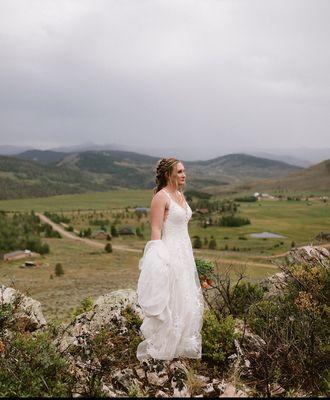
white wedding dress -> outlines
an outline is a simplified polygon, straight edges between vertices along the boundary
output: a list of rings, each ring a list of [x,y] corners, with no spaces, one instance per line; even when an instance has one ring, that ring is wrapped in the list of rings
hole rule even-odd
[[[144,314],[143,322],[140,328],[145,340],[139,343],[137,350],[137,358],[141,361],[150,357],[162,360],[171,360],[178,357],[201,358],[202,343],[201,334],[204,306],[204,300],[193,254],[191,242],[188,232],[188,222],[192,214],[190,206],[185,201],[185,208],[172,199],[166,189],[162,189],[169,198],[169,211],[163,226],[161,239],[147,242],[143,256],[139,263],[140,274],[137,288],[138,302]]]

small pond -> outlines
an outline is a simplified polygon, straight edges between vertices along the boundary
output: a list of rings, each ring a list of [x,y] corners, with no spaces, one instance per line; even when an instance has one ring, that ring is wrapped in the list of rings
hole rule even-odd
[[[279,234],[277,234],[270,232],[264,232],[260,233],[252,233],[248,235],[254,238],[283,238],[287,237]]]

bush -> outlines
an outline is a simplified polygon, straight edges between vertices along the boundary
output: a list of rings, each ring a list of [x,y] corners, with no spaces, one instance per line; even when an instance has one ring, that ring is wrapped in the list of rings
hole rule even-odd
[[[108,253],[112,253],[113,250],[112,247],[111,243],[107,243],[105,246],[105,251]]]
[[[61,263],[57,263],[55,266],[55,276],[59,277],[60,276],[64,274],[64,270],[62,265]]]
[[[216,249],[217,245],[216,241],[213,236],[212,238],[211,236],[211,240],[210,240],[208,248],[212,250]]]
[[[48,254],[50,251],[49,245],[46,243],[45,243],[41,245],[39,249],[39,253],[43,255],[44,254]]]
[[[111,227],[111,235],[112,237],[116,237],[120,236],[118,234],[118,232],[115,226],[113,224]]]
[[[214,265],[212,262],[201,259],[196,258],[195,261],[196,266],[200,281],[203,281],[207,279],[211,279],[213,275],[214,271]]]
[[[204,314],[204,318],[202,330],[202,337],[203,355],[208,359],[216,363],[220,363],[225,366],[227,358],[235,351],[234,340],[239,336],[234,333],[234,320],[232,316],[226,316],[218,320],[214,312],[207,310]]]
[[[51,339],[48,333],[26,334],[16,333],[8,344],[6,342],[2,349],[0,360],[0,397],[69,397],[71,394],[71,389],[73,385],[73,379],[67,372],[68,366],[66,361],[57,351],[52,344]]]
[[[255,303],[262,299],[265,291],[259,284],[255,284],[248,282],[243,281],[233,287],[231,294],[232,310],[232,314],[236,317],[243,317],[247,313],[250,306]]]
[[[253,374],[264,384],[263,389],[266,394],[269,386],[272,382],[276,381],[287,390],[291,388],[302,388],[313,394],[327,393],[327,377],[329,361],[329,338],[330,334],[329,321],[329,297],[330,279],[329,268],[319,265],[290,265],[281,268],[291,277],[283,291],[276,295],[256,303],[250,307],[248,315],[248,323],[253,331],[263,338],[266,344],[261,350],[260,356],[257,360],[252,357]]]
[[[202,248],[202,242],[199,236],[196,236],[193,242],[193,248],[198,249]]]
[[[80,306],[74,309],[72,313],[72,316],[75,317],[81,314],[89,311],[93,308],[94,302],[93,298],[89,297],[85,297],[80,303]]]

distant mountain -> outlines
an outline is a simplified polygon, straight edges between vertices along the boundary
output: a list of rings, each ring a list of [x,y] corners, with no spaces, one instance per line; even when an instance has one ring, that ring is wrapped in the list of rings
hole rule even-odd
[[[306,190],[330,190],[330,159],[329,159],[303,170],[290,175],[284,178],[271,183],[269,187],[276,189]]]
[[[312,148],[306,147],[300,146],[302,147],[284,149],[286,148],[280,148],[246,151],[246,153],[252,154],[259,157],[264,157],[276,160],[287,162],[291,164],[300,166],[304,167],[308,167],[316,164],[330,158],[330,147]]]
[[[32,147],[24,146],[6,145],[0,145],[0,155],[14,155],[28,150],[32,149]]]
[[[220,179],[220,181],[229,183],[230,184],[247,181],[252,179],[273,178],[277,178],[285,176],[302,168],[279,161],[237,153],[239,154],[231,154],[204,161],[190,162],[186,162],[189,167],[189,174],[197,175],[201,178],[214,179]]]
[[[310,161],[301,159],[293,156],[287,155],[281,155],[272,153],[262,152],[252,152],[248,154],[250,154],[255,156],[284,162],[293,165],[306,168],[307,167],[308,167],[313,163]]]
[[[0,156],[0,183],[1,187],[0,198],[37,197],[68,193],[79,193],[89,191],[101,191],[118,188],[152,188],[154,184],[154,173],[159,158],[127,151],[88,151],[77,153],[64,154],[59,152],[35,150],[31,152],[25,152],[25,157],[38,160],[38,162],[17,157]],[[279,178],[302,169],[283,162],[260,158],[244,154],[230,154],[209,160],[196,162],[188,161],[184,162],[186,168],[189,188],[201,189],[207,186],[225,186],[265,178]]]
[[[87,174],[80,174],[82,172],[62,167],[45,166],[32,161],[9,156],[0,156],[0,199],[28,198],[29,197],[43,197],[55,195],[66,194],[81,193],[89,191],[102,191],[112,189],[111,182],[106,181],[96,182],[95,179]]]
[[[57,152],[70,153],[82,152],[87,151],[93,151],[114,150],[120,150],[125,151],[129,149],[125,146],[116,144],[115,143],[111,144],[96,144],[92,142],[87,142],[78,145],[66,146],[65,146],[54,148],[49,149],[49,150]]]
[[[47,165],[59,162],[62,159],[66,156],[67,156],[67,153],[61,152],[57,152],[49,150],[39,150],[33,149],[35,150],[30,150],[17,154],[16,157],[28,160],[34,161],[40,164]]]
[[[305,169],[298,171],[280,179],[265,179],[249,181],[245,183],[232,186],[228,191],[237,192],[244,190],[248,190],[260,192],[274,190],[299,191],[330,191],[330,159],[329,159]],[[224,190],[216,190],[218,194],[226,192]]]

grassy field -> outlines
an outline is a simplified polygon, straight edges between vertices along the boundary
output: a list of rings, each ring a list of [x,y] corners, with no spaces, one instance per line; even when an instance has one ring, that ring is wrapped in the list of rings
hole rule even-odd
[[[39,198],[8,200],[0,200],[0,210],[9,211],[29,211],[32,209],[39,212],[48,211],[88,210],[101,210],[115,208],[124,208],[128,206],[132,207],[141,206],[149,206],[152,193],[152,190],[139,190],[127,189],[127,190],[100,192],[93,192],[81,194],[69,195],[63,195]]]
[[[24,261],[19,260],[8,263],[0,262],[0,278],[2,284],[11,286],[28,293],[35,299],[41,302],[44,314],[49,318],[57,318],[61,320],[68,320],[74,307],[78,306],[81,300],[89,296],[96,298],[101,295],[122,288],[135,288],[138,277],[138,255],[130,252],[106,253],[101,250],[96,250],[83,244],[67,239],[57,239],[49,238],[44,240],[50,245],[51,253],[40,258],[41,266],[33,269],[18,268]],[[54,271],[55,265],[60,262],[64,270],[64,275],[56,277]]]
[[[75,229],[91,227],[93,231],[99,228],[88,223],[93,219],[109,219],[107,230],[116,219],[118,227],[128,225],[142,230],[145,238],[127,237],[112,238],[112,244],[138,249],[142,252],[134,253],[122,250],[116,250],[110,254],[104,252],[66,238],[58,239],[44,239],[50,246],[51,252],[41,258],[42,266],[35,269],[21,269],[22,260],[6,263],[0,260],[0,280],[2,284],[15,287],[29,294],[42,303],[45,317],[69,321],[73,309],[79,305],[80,301],[89,296],[95,298],[110,291],[125,288],[136,288],[139,273],[138,265],[145,243],[149,240],[150,232],[148,217],[137,218],[133,211],[134,206],[150,206],[151,190],[126,190],[103,193],[91,193],[82,195],[60,196],[38,199],[0,201],[0,209],[10,211],[43,211],[47,210],[62,213],[71,218],[71,223]],[[237,270],[245,266],[248,279],[256,280],[276,272],[277,268],[267,257],[290,249],[293,241],[296,246],[311,243],[320,231],[330,231],[330,205],[316,199],[309,201],[273,201],[265,200],[253,203],[240,203],[240,215],[251,219],[251,225],[233,228],[215,226],[202,228],[198,220],[193,218],[190,222],[189,230],[191,237],[198,235],[202,238],[214,236],[217,242],[217,250],[210,250],[206,247],[194,251],[196,257],[216,261],[222,270],[229,266],[234,277]],[[284,235],[284,239],[257,239],[248,237],[249,233],[257,233],[267,231]],[[62,263],[65,273],[62,277],[55,277],[54,269],[57,262]],[[228,250],[223,251],[227,244]]]

